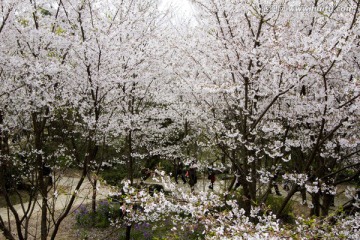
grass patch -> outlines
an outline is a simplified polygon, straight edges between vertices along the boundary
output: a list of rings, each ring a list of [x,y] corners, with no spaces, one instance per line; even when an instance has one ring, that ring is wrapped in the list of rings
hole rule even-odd
[[[282,212],[281,215],[277,216],[280,219],[285,223],[295,223],[294,219],[294,215],[293,211],[294,201],[290,200]],[[267,199],[266,202],[266,204],[273,213],[277,213],[282,205],[283,201],[284,203],[284,198],[285,197],[272,195],[270,194]]]
[[[103,201],[98,204],[96,213],[91,212],[90,207],[85,205],[81,206],[74,212],[78,230],[78,237],[82,239],[94,239],[90,237],[102,232],[104,234],[108,234],[113,239],[125,239],[127,225],[121,222],[122,212],[119,204],[110,203],[106,201]],[[174,240],[178,239],[197,240],[205,239],[205,237],[202,233],[205,228],[199,224],[192,224],[185,226],[179,224],[174,225],[170,217],[164,220],[160,220],[155,222],[143,222],[133,223],[131,227],[131,240]],[[117,227],[110,226],[112,221],[117,222]],[[176,231],[172,231],[175,227]]]
[[[120,185],[122,180],[126,177],[127,177],[127,175],[126,171],[120,171],[117,169],[109,169],[107,170],[100,173],[100,174],[103,180],[106,181],[107,184],[114,186],[118,186]]]
[[[89,228],[93,227],[98,228],[105,228],[109,227],[112,220],[116,220],[117,218],[121,217],[122,213],[120,209],[120,205],[118,204],[109,204],[109,202],[105,200],[106,201],[100,201],[97,206],[96,212],[92,212],[89,208],[88,206],[82,205],[75,211],[75,215],[76,221],[78,226],[84,228]]]

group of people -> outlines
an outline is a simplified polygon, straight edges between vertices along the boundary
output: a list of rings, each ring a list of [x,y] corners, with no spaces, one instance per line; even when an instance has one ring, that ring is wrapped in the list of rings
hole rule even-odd
[[[197,176],[197,167],[194,161],[189,166],[185,166],[183,162],[177,161],[175,164],[175,176],[174,174],[176,184],[180,184],[179,183],[180,178],[184,184],[188,183],[190,185],[191,191],[194,191],[198,179]],[[271,195],[274,188],[276,195],[280,196],[282,195],[279,189],[279,185],[281,181],[281,176],[285,173],[280,167],[274,170],[274,174],[271,180],[271,184],[268,190]],[[216,180],[216,174],[220,172],[215,169],[210,167],[209,167],[207,172],[210,183],[208,187],[212,190],[214,189],[214,184]],[[241,184],[241,180],[240,180],[243,176],[241,172],[237,171],[236,170],[234,179],[231,185],[230,189],[237,189]],[[296,191],[300,192],[301,194],[303,204],[306,204],[307,200],[307,192],[305,186],[297,186]],[[144,168],[146,169],[142,169],[141,174],[142,175],[141,180],[144,181],[151,176],[152,172],[149,168]],[[293,187],[293,183],[285,178],[283,188],[286,191],[290,191]],[[44,176],[50,175],[48,168],[44,167]],[[330,201],[330,206],[334,206],[334,197],[333,195]],[[360,190],[358,190],[357,195],[360,199]]]
[[[179,183],[179,179],[180,177],[184,184],[189,183],[191,190],[194,191],[194,188],[197,182],[197,168],[194,162],[192,162],[188,168],[185,168],[184,164],[182,162],[178,162],[176,165],[175,170],[175,181],[177,185]],[[145,168],[141,170],[141,180],[142,182],[149,178],[152,172],[150,168]],[[208,179],[209,179],[211,183],[209,187],[211,189],[213,189],[215,180],[215,172],[214,171],[210,172],[209,171],[209,175]]]
[[[197,182],[196,168],[195,164],[191,164],[187,171],[184,168],[184,164],[181,162],[180,162],[176,165],[175,174],[175,181],[178,185],[178,181],[179,175],[185,185],[188,182],[191,188],[192,192],[194,189],[194,187]],[[188,181],[187,180],[188,178]]]
[[[175,173],[175,180],[176,184],[178,184],[179,178],[179,175],[184,184],[188,182],[190,186],[192,191],[194,190],[194,187],[197,182],[196,167],[194,163],[190,164],[190,167],[186,170],[183,163],[179,162],[176,166]],[[214,170],[210,168],[208,168],[208,180],[210,180],[210,183],[209,188],[213,190],[214,186],[214,183],[216,179]]]

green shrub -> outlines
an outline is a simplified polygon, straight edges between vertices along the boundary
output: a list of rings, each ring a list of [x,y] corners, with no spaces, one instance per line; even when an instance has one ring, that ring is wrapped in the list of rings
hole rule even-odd
[[[284,197],[280,196],[275,196],[270,194],[267,199],[266,202],[266,204],[271,211],[271,212],[276,213],[278,212],[284,201]],[[288,203],[282,212],[283,213],[279,216],[277,216],[278,218],[282,220],[286,223],[294,223],[293,212],[293,201],[289,201]]]
[[[106,182],[106,183],[111,185],[114,186],[119,186],[122,180],[127,177],[127,172],[122,170],[116,169],[107,169],[103,171],[102,170],[101,176]]]
[[[267,198],[265,204],[269,210],[273,213],[277,213],[281,206],[284,201],[285,198],[281,196],[277,196],[270,194]],[[276,216],[281,220],[286,223],[294,223],[293,210],[294,201],[289,201],[285,208],[280,216]],[[240,208],[244,208],[245,206],[245,202],[243,196],[243,189],[239,188],[236,192],[236,196],[235,197],[237,200]]]
[[[92,225],[92,218],[91,214],[88,210],[86,206],[82,205],[80,205],[78,209],[75,211],[75,215],[76,221],[78,225],[78,226],[83,227],[88,227]]]
[[[79,226],[84,228],[91,227],[102,228],[106,228],[110,226],[110,220],[113,216],[112,215],[113,211],[112,206],[107,202],[109,201],[102,201],[98,203],[97,210],[95,213],[88,210],[86,206],[81,205],[78,210],[75,211],[75,215],[77,223]]]

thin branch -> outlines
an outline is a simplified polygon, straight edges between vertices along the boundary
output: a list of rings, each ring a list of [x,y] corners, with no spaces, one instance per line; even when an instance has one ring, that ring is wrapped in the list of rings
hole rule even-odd
[[[274,98],[261,114],[258,118],[252,125],[249,132],[250,132],[254,129],[255,129],[257,125],[262,119],[269,110],[277,100],[279,97],[285,94],[291,90],[294,86],[291,86],[291,87],[275,96]]]

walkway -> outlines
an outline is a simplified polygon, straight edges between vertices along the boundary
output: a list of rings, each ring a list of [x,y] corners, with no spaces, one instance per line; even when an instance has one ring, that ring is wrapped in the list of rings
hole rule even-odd
[[[54,194],[49,195],[49,202],[53,204],[55,211],[59,210],[63,210],[68,204],[78,182],[81,178],[71,177],[64,177],[57,182],[57,186],[56,199]],[[78,191],[76,199],[73,205],[75,207],[81,204],[86,204],[91,202],[92,191],[92,187],[89,181],[85,179],[79,191]],[[106,199],[110,189],[103,185],[98,184],[97,189],[98,189],[97,200]],[[23,205],[19,204],[14,205],[14,207],[20,216],[21,218],[24,214],[23,207],[27,208],[29,203],[27,202]],[[35,205],[34,209],[33,216],[40,214],[41,208],[41,199],[38,199]],[[8,212],[7,208],[0,208],[0,215],[4,221],[8,222]],[[14,215],[10,212],[10,221],[14,220]]]

